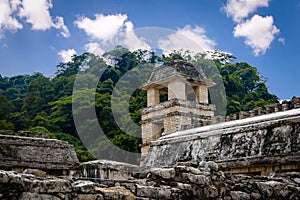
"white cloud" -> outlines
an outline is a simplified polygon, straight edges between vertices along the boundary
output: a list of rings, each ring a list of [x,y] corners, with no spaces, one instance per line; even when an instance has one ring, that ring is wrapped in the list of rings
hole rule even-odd
[[[58,54],[60,57],[62,62],[66,63],[71,61],[73,55],[76,54],[76,50],[72,49],[68,49],[66,50],[62,50],[58,52]]]
[[[63,17],[58,16],[53,20],[50,14],[49,9],[53,7],[51,0],[9,0],[11,1],[5,0],[0,0],[0,38],[5,36],[3,34],[4,30],[16,31],[23,28],[23,25],[15,18],[18,16],[25,19],[25,23],[30,23],[32,26],[32,30],[40,30],[44,31],[49,29],[52,27],[61,30],[61,35],[64,37],[70,37],[70,33],[67,27],[64,23]]]
[[[0,38],[4,37],[3,33],[4,31],[5,30],[16,31],[23,28],[22,24],[19,23],[17,19],[12,16],[15,10],[16,12],[16,7],[18,2],[14,0],[14,1],[9,2],[8,0],[0,0]]]
[[[45,0],[33,0],[35,1],[29,0],[23,0],[22,4],[22,8],[20,8],[20,14],[19,12],[20,17],[22,17],[26,18],[26,22],[32,24],[32,29],[35,30],[40,30],[44,31],[50,28],[53,24],[50,14],[49,9],[53,7],[51,1]]]
[[[94,20],[86,17],[81,17],[75,21],[74,22],[75,25],[79,28],[84,30],[88,36],[92,37],[94,39],[106,40],[110,39],[119,32],[123,26],[124,28],[124,24],[127,19],[127,15],[118,14],[116,15],[108,15],[104,16],[103,14],[96,14]]]
[[[134,51],[135,50],[142,49],[146,49],[150,50],[151,49],[149,45],[140,38],[138,38],[134,31],[133,27],[134,27],[132,22],[129,21],[124,24],[125,28],[125,33],[121,34],[123,36],[122,45],[126,47],[130,50]]]
[[[265,54],[265,53],[270,46],[275,37],[280,31],[274,24],[274,21],[272,16],[263,17],[256,14],[250,19],[248,15],[255,12],[258,8],[263,7],[268,7],[271,0],[227,0],[226,5],[222,8],[226,13],[228,17],[232,17],[233,21],[237,24],[233,32],[234,37],[245,37],[245,44],[249,46],[253,49],[253,53],[256,57],[261,54]],[[285,43],[284,38],[280,38],[277,40],[283,44]]]
[[[279,39],[278,37],[278,42],[282,43],[284,46],[285,42],[285,38],[280,37]]]
[[[268,7],[269,5],[269,1],[271,0],[228,0],[226,5],[223,8],[227,15],[228,16],[232,17],[235,22],[239,22],[246,17],[251,13],[255,12],[259,7]]]
[[[101,48],[99,44],[95,42],[92,42],[87,44],[86,43],[85,47],[84,47],[87,52],[92,53],[99,56],[104,55],[102,54],[106,52]]]
[[[158,43],[159,48],[161,48],[165,54],[168,54],[172,52],[172,50],[188,50],[195,53],[214,49],[216,42],[206,36],[206,32],[204,28],[197,26],[194,28],[188,25],[181,29],[177,30],[174,34],[170,34],[167,39],[160,40]]]
[[[61,29],[61,35],[66,38],[70,37],[71,34],[70,33],[67,27],[64,23],[64,21],[63,17],[57,16],[56,18],[56,22],[54,23],[54,27],[57,29]]]
[[[22,5],[19,9],[19,16],[26,19],[25,20],[26,22],[31,24],[32,26],[32,30],[39,30],[44,31],[49,29],[53,27],[57,29],[62,29],[61,33],[63,37],[69,37],[70,33],[67,27],[64,23],[63,17],[59,17],[59,16],[55,18],[55,22],[53,22],[49,9],[53,7],[52,1],[50,0],[22,0]]]
[[[21,5],[21,0],[10,0],[12,10],[14,11],[18,10],[19,5]]]
[[[253,50],[254,55],[257,56],[262,53],[263,55],[270,46],[275,37],[275,35],[279,33],[280,31],[273,23],[273,17],[271,16],[262,17],[258,15],[254,15],[251,19],[239,24],[235,27],[233,33],[235,38],[236,37],[245,37],[245,44],[251,47]]]
[[[99,55],[103,54],[104,50],[109,51],[116,47],[114,46],[120,45],[127,48],[131,50],[144,49],[151,49],[144,41],[137,37],[134,31],[134,26],[132,22],[128,20],[128,18],[126,14],[105,15],[101,14],[96,14],[94,20],[86,17],[80,17],[74,21],[74,25],[80,29],[84,30],[86,34],[90,37],[91,42],[85,45],[85,49],[90,52]]]

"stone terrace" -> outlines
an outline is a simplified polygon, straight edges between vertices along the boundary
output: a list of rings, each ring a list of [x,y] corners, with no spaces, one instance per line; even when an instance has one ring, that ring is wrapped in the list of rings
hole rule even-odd
[[[11,132],[3,131],[0,134],[0,169],[5,169],[18,171],[20,172],[27,168],[41,169],[58,174],[66,174],[68,170],[78,165],[79,163],[78,159],[75,152],[74,147],[67,142],[58,140],[41,138],[29,137],[18,136],[10,135],[2,135],[6,133],[11,134]]]
[[[237,120],[181,131],[168,135],[150,143],[150,148],[143,165],[147,167],[154,166],[168,166],[185,161],[214,161],[218,163],[223,171],[229,171],[237,173],[245,173],[268,174],[272,172],[295,170],[300,170],[300,108],[283,111]],[[289,104],[295,106],[299,103]]]

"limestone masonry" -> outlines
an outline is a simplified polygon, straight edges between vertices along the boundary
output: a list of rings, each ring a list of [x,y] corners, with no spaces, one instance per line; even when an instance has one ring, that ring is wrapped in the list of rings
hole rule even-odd
[[[217,165],[212,162],[202,162],[200,163],[179,163],[174,166],[154,168],[133,173],[131,177],[124,179],[113,178],[109,180],[104,179],[96,181],[93,179],[70,177],[62,177],[44,176],[43,173],[35,171],[20,173],[0,170],[0,199],[11,200],[19,199],[24,200],[99,200],[106,199],[113,200],[126,199],[131,200],[170,199],[183,199],[187,200],[192,199],[246,200],[271,199],[299,199],[300,191],[300,172],[289,172],[273,174],[269,176],[246,175],[226,173],[219,171]],[[119,163],[116,165],[123,165]]]
[[[141,123],[142,129],[142,140],[143,144],[141,149],[142,153],[141,164],[146,156],[149,149],[149,142],[157,139],[164,135],[168,135],[178,131],[192,128],[210,124],[214,115],[215,107],[212,105],[208,104],[208,88],[216,84],[207,79],[201,68],[198,68],[190,63],[178,60],[172,63],[163,65],[155,68],[154,69],[147,83],[141,88],[147,91],[147,108],[142,110],[142,119]],[[164,102],[161,102],[160,97],[161,94],[167,94],[168,100]]]
[[[161,138],[150,143],[150,148],[147,156],[144,161],[144,166],[167,166],[186,161],[213,161],[219,164],[223,171],[228,171],[238,173],[251,173],[268,175],[272,172],[298,170],[300,169],[300,152],[300,109],[293,109],[293,110],[281,112],[218,124],[178,132]]]
[[[79,164],[75,151],[73,146],[66,142],[52,139],[38,138],[20,136],[8,135],[1,135],[5,133],[0,131],[0,169],[6,169],[11,170],[22,171],[27,168],[41,169],[58,174],[67,173],[68,170],[74,167]],[[19,133],[24,135],[24,132]]]

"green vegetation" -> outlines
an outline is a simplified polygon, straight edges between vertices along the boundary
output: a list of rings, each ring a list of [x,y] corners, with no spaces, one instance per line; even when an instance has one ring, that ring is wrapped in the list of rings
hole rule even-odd
[[[156,64],[169,63],[176,59],[183,59],[202,66],[208,77],[217,83],[224,82],[226,94],[220,91],[211,95],[211,100],[215,94],[227,102],[227,115],[243,110],[247,110],[277,102],[278,98],[274,95],[269,93],[265,84],[266,80],[260,76],[256,68],[244,62],[238,63],[230,63],[234,56],[215,52],[212,60],[205,59],[202,53],[192,58],[188,53],[175,52],[168,56],[159,56],[152,52],[139,50],[132,52],[119,46],[113,50],[104,54],[104,58],[87,53],[73,57],[71,62],[58,64],[56,76],[52,78],[46,77],[39,72],[32,75],[22,75],[11,77],[0,77],[0,129],[19,130],[30,130],[37,133],[47,134],[54,138],[67,141],[75,146],[76,151],[80,160],[85,161],[93,159],[92,155],[85,149],[78,136],[73,117],[77,115],[85,116],[85,127],[77,127],[86,130],[93,129],[93,120],[87,115],[95,108],[97,115],[97,123],[99,122],[106,136],[114,144],[127,151],[134,152],[139,152],[140,138],[134,136],[140,136],[140,109],[146,106],[146,92],[138,89],[130,92],[130,87],[119,89],[115,89],[116,84],[120,82],[126,86],[126,80],[130,79],[130,84],[136,83],[147,80],[147,75]],[[109,155],[111,146],[99,136],[92,141],[93,152],[107,152],[109,158],[113,159],[113,155]],[[120,129],[113,116],[112,101],[116,106],[122,127],[127,127],[126,131]],[[128,122],[126,115],[129,109],[130,117],[136,126],[127,126]],[[77,84],[81,87],[73,93],[74,80],[80,80]],[[125,102],[129,102],[128,110],[122,110]],[[93,89],[92,83],[97,83],[97,89]],[[72,111],[72,101],[77,106]],[[109,64],[103,60],[110,60]],[[123,80],[124,75],[129,78]],[[113,99],[113,92],[117,97]],[[76,79],[76,75],[81,77]],[[218,69],[220,74],[216,73]]]

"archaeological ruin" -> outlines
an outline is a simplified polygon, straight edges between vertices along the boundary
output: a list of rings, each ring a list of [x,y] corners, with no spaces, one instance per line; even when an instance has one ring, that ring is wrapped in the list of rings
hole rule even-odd
[[[208,80],[202,70],[197,68],[191,64],[183,61],[178,61],[170,65],[163,65],[154,69],[147,83],[141,88],[147,91],[147,108],[142,110],[142,119],[141,123],[142,129],[142,136],[143,144],[141,149],[142,153],[142,163],[149,149],[149,143],[159,138],[164,135],[168,135],[178,131],[197,127],[210,124],[214,115],[215,106],[208,103],[208,88],[216,85],[212,81]],[[167,94],[167,101],[161,102],[160,97],[161,94]]]
[[[28,132],[13,133],[9,131],[0,131],[0,199],[49,199],[53,200],[72,199],[137,199],[141,200],[152,199],[221,199],[231,200],[246,199],[300,199],[300,98],[294,98],[290,100],[245,112],[241,112],[228,116],[222,121],[216,120],[214,115],[215,105],[210,104],[209,97],[209,88],[215,86],[213,82],[207,79],[202,70],[197,68],[190,63],[182,61],[175,61],[155,68],[146,84],[141,88],[147,91],[147,107],[142,110],[142,132],[141,161],[140,166],[104,160],[97,160],[79,164],[74,148],[66,142],[33,136]]]

